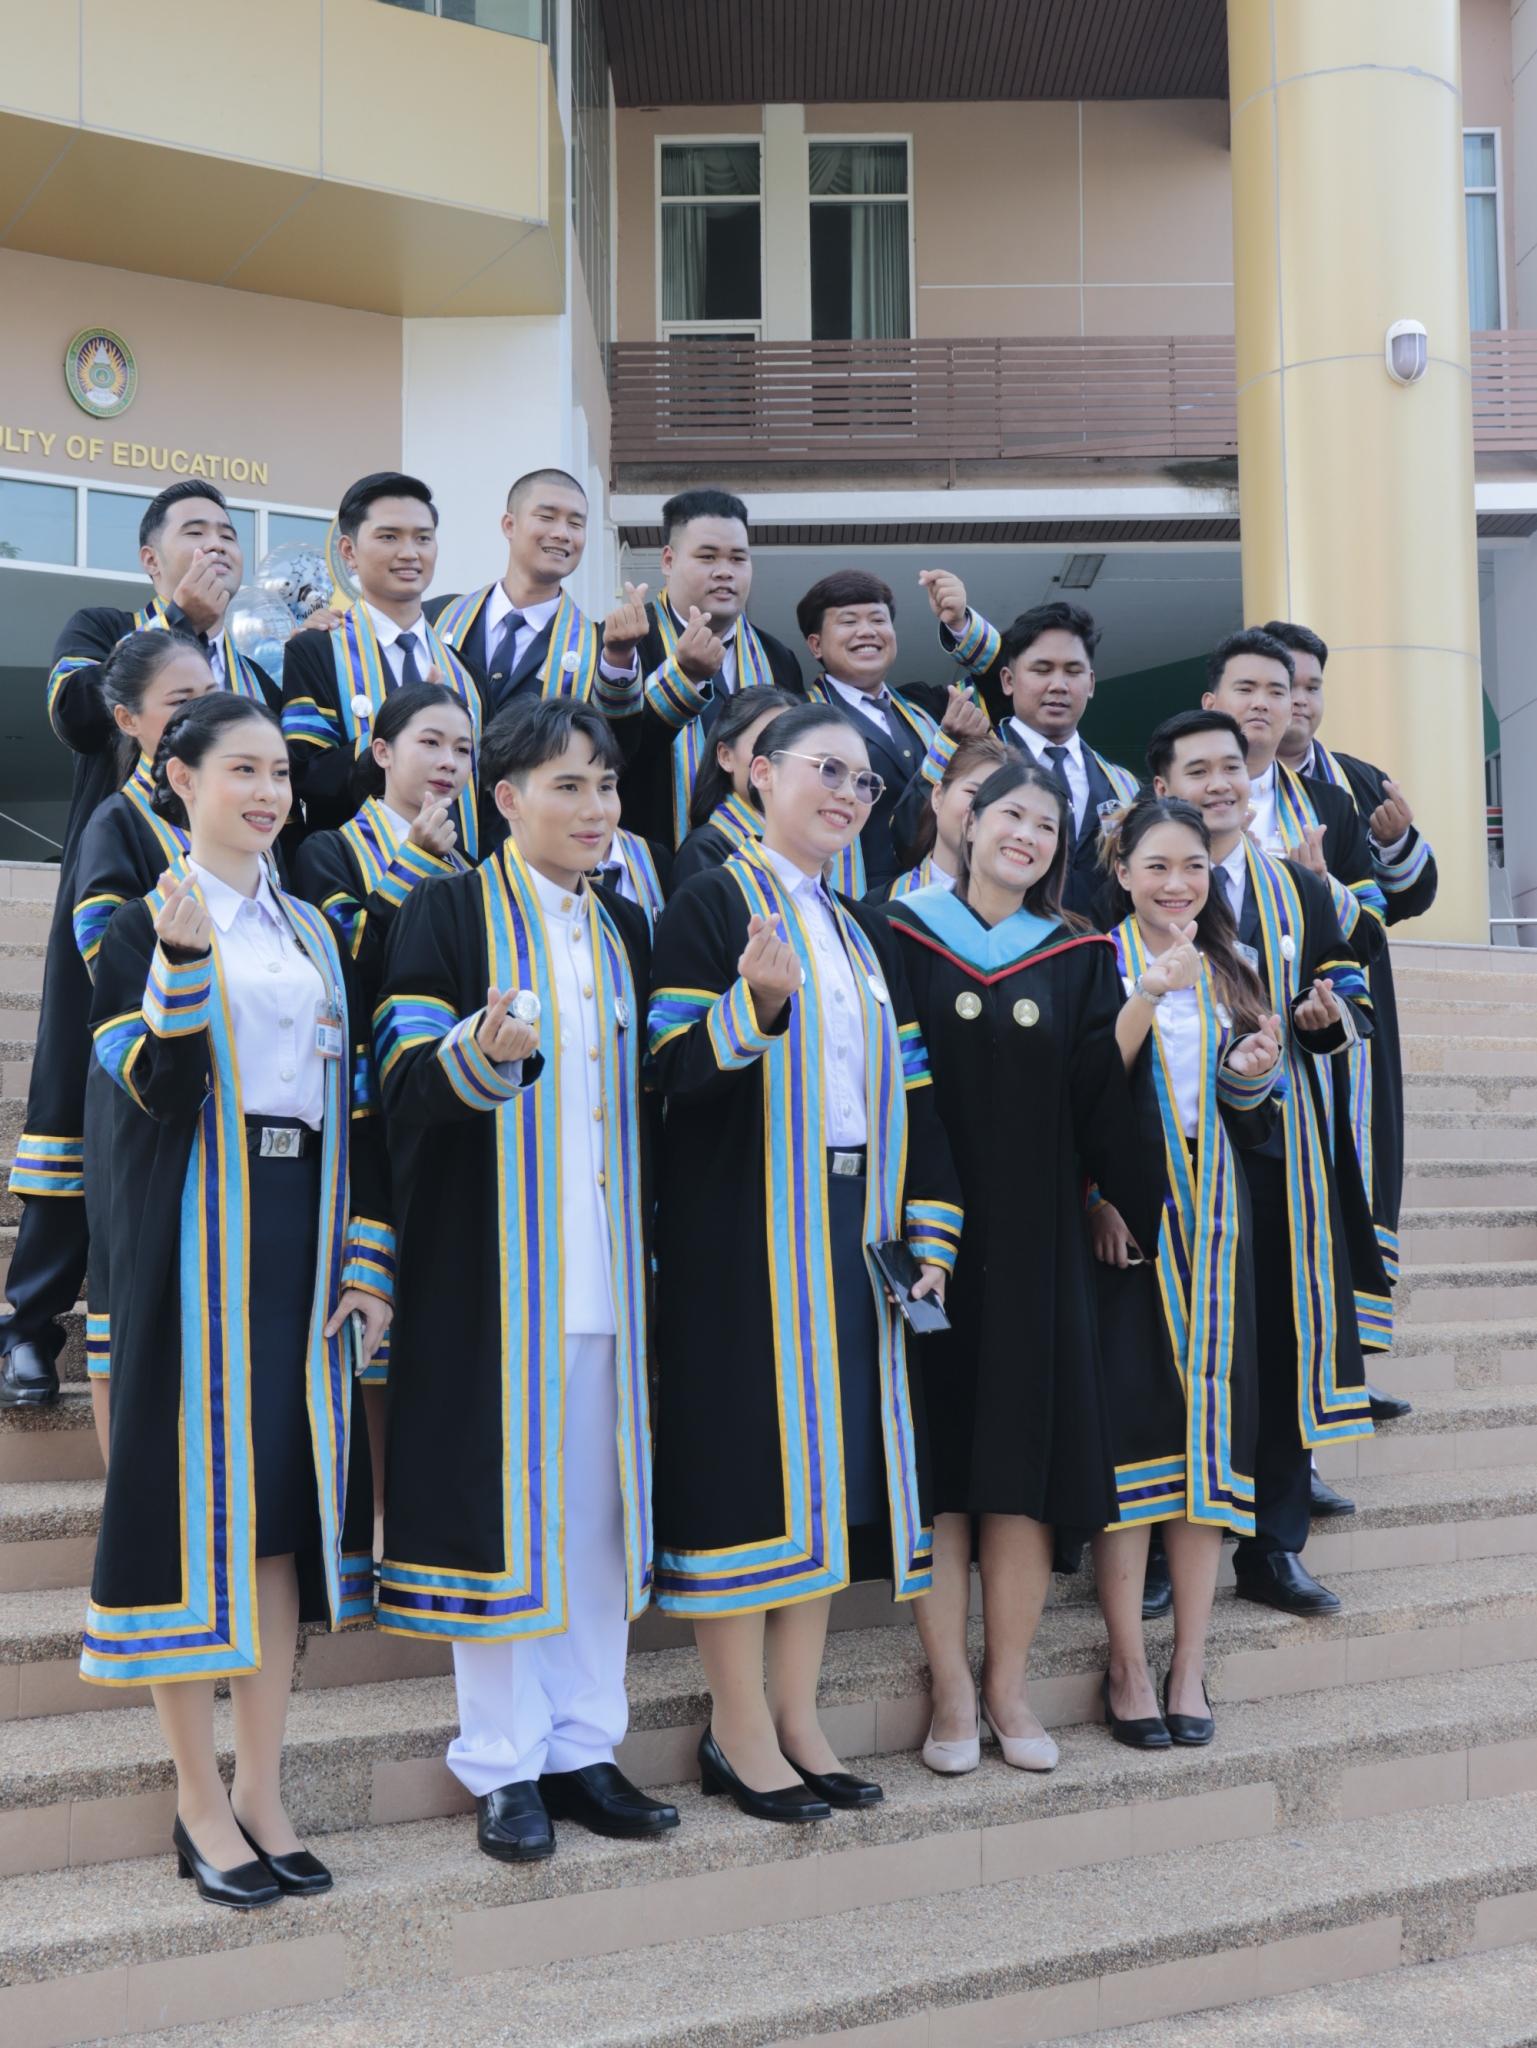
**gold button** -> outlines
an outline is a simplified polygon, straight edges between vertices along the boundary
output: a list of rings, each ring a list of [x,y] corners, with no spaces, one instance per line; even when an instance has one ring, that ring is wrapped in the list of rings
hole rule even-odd
[[[599,1057],[598,1048],[589,1048],[588,1055],[590,1061],[596,1062]]]
[[[1013,1015],[1016,1023],[1025,1028],[1033,1027],[1038,1021],[1040,1013],[1038,1006],[1032,999],[1022,999],[1013,1006]]]
[[[594,1108],[592,1113],[594,1121],[601,1121],[603,1116],[603,1108],[600,1106]]]
[[[574,908],[574,899],[570,896],[566,896],[562,898],[560,906],[561,910],[568,913]]]
[[[606,1174],[601,1171],[596,1174],[596,1183],[600,1188],[606,1186]]]
[[[955,1003],[956,1012],[965,1021],[975,1020],[981,1013],[983,1007],[980,997],[971,991],[965,991],[957,996]]]
[[[590,999],[593,995],[593,989],[591,985],[583,986],[582,993],[583,997]]]

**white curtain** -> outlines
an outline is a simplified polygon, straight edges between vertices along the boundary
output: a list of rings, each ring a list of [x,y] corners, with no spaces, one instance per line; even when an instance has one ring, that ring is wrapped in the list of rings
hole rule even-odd
[[[708,232],[711,214],[706,201],[756,200],[760,184],[757,145],[666,145],[662,153],[662,194],[665,199],[686,199],[700,203],[663,205],[662,212],[663,320],[669,322],[707,319]]]
[[[812,143],[809,158],[811,198],[834,202],[849,216],[848,334],[850,338],[906,338],[910,332],[909,217],[907,198],[876,199],[875,194],[907,194],[907,151],[904,143]]]

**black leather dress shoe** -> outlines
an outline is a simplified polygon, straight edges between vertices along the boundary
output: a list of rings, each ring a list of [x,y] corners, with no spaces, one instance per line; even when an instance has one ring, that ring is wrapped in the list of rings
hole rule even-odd
[[[1319,1616],[1338,1612],[1341,1604],[1338,1596],[1311,1576],[1296,1554],[1277,1551],[1266,1553],[1254,1563],[1247,1563],[1237,1571],[1237,1594],[1241,1598],[1301,1616]]]
[[[831,1807],[846,1809],[870,1807],[883,1801],[883,1789],[878,1783],[862,1779],[849,1772],[816,1773],[806,1769],[787,1757],[808,1788]]]
[[[1369,1384],[1366,1389],[1373,1423],[1381,1423],[1403,1419],[1413,1412],[1413,1403],[1407,1399],[1389,1394]]]
[[[648,1797],[629,1782],[613,1763],[603,1763],[568,1772],[542,1774],[537,1789],[551,1818],[573,1820],[598,1835],[620,1838],[650,1837],[679,1826],[677,1807]]]
[[[1166,1550],[1161,1543],[1156,1543],[1149,1551],[1142,1598],[1142,1615],[1145,1620],[1159,1617],[1171,1611],[1173,1600],[1172,1587]]]
[[[1166,1673],[1163,1691],[1164,1718],[1172,1741],[1176,1746],[1206,1746],[1212,1742],[1215,1732],[1215,1722],[1211,1715],[1209,1694],[1203,1681],[1203,1695],[1208,1711],[1203,1717],[1169,1712],[1169,1677]]]
[[[763,1792],[750,1788],[733,1770],[707,1726],[700,1740],[698,1755],[702,1792],[707,1796],[723,1794],[732,1798],[741,1811],[753,1817],[779,1822],[800,1823],[830,1819],[832,1806],[805,1784]]]
[[[554,1829],[536,1783],[518,1780],[476,1799],[478,1844],[483,1853],[505,1862],[523,1862],[546,1859],[555,1852]]]
[[[1170,1730],[1162,1716],[1122,1719],[1116,1715],[1111,1704],[1109,1673],[1102,1680],[1101,1696],[1105,1723],[1115,1740],[1129,1747],[1148,1750],[1169,1748],[1172,1740]]]
[[[271,1854],[263,1849],[238,1819],[236,1823],[245,1839],[285,1895],[298,1896],[315,1895],[332,1890],[334,1880],[328,1868],[308,1851],[300,1850],[281,1855]]]
[[[180,1878],[194,1880],[199,1894],[205,1901],[237,1910],[248,1910],[276,1903],[282,1895],[278,1882],[263,1862],[256,1860],[223,1871],[207,1861],[196,1848],[178,1815],[173,1824],[172,1845],[177,1857]]]
[[[46,1348],[30,1340],[23,1340],[14,1345],[0,1360],[0,1406],[20,1407],[45,1405],[57,1399],[59,1394],[59,1380],[54,1363]]]
[[[1311,1514],[1315,1517],[1339,1517],[1356,1513],[1356,1503],[1336,1491],[1313,1469],[1310,1479],[1310,1492]]]

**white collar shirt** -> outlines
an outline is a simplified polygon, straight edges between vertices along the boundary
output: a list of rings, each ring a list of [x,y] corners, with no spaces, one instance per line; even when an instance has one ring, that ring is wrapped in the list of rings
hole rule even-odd
[[[894,714],[892,694],[883,683],[878,691],[870,692],[845,682],[828,672],[826,679],[845,704],[888,738],[897,736],[892,721]]]
[[[255,895],[247,898],[193,861],[200,893],[215,927],[219,978],[230,1016],[239,1073],[242,1114],[303,1121],[310,1129],[319,1130],[324,1111],[325,1063],[315,1038],[320,1009],[335,997],[295,935],[264,873]]]
[[[1263,774],[1251,778],[1250,799],[1254,813],[1249,830],[1257,843],[1266,853],[1284,857],[1285,846],[1280,832],[1277,803],[1277,766],[1273,761]]]
[[[401,639],[409,635],[413,641],[418,679],[425,680],[433,663],[427,640],[427,621],[423,613],[407,626],[402,626],[365,601],[365,608],[373,625],[383,656],[389,668],[393,685],[399,687],[406,656]]]
[[[823,1085],[823,1143],[832,1149],[862,1147],[867,1140],[865,1019],[853,965],[849,958],[827,889],[821,878],[809,876],[783,856],[764,845],[761,852],[801,915],[812,950],[819,990],[822,1023],[821,1062]]]
[[[1089,802],[1090,786],[1081,739],[1076,728],[1064,741],[1049,740],[1016,716],[1009,721],[1036,763],[1049,773],[1058,774],[1065,780],[1071,797],[1075,829],[1081,830]],[[1060,746],[1066,756],[1060,765],[1047,757],[1047,747]]]

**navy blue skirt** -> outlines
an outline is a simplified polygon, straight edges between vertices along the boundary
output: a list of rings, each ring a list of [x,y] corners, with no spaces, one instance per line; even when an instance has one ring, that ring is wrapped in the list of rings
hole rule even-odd
[[[845,1519],[851,1532],[874,1528],[887,1546],[886,1562],[876,1570],[889,1571],[889,1511],[880,1410],[879,1333],[871,1270],[865,1251],[865,1177],[828,1174],[827,1184],[845,1474]],[[868,1575],[869,1545],[858,1542],[855,1577]]]
[[[250,1285],[249,1316],[251,1437],[256,1505],[256,1556],[277,1556],[314,1550],[319,1544],[318,1490],[306,1395],[306,1360],[314,1296],[320,1201],[321,1165],[318,1148],[299,1160],[249,1156]]]

